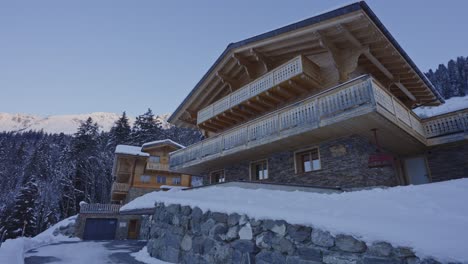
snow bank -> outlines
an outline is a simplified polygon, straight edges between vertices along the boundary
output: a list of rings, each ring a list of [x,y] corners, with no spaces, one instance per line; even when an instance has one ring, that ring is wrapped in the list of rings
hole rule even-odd
[[[165,262],[161,260],[154,258],[150,256],[147,250],[147,247],[145,246],[139,251],[131,254],[131,256],[135,258],[136,260],[146,264],[165,264],[170,262]]]
[[[67,226],[71,223],[75,223],[77,216],[72,216],[61,221],[51,227],[43,232],[32,238],[23,237],[19,237],[15,239],[9,239],[4,242],[0,248],[0,263],[20,264],[24,263],[24,256],[25,252],[38,247],[45,245],[62,241],[76,241],[80,239],[76,238],[71,238],[61,235],[53,236],[53,231],[62,226]]]
[[[117,145],[115,151],[116,154],[123,154],[141,156],[149,156],[149,153],[141,152],[141,147],[136,146],[124,145]]]
[[[156,201],[167,204],[179,204],[199,207],[204,211],[210,210],[220,212],[245,214],[258,219],[270,219],[285,220],[293,224],[309,225],[330,231],[335,234],[342,233],[350,234],[360,238],[369,243],[376,241],[387,241],[396,246],[410,246],[421,257],[431,256],[444,260],[454,260],[468,262],[468,179],[414,186],[405,186],[383,189],[376,189],[334,194],[323,194],[297,191],[293,192],[260,189],[254,190],[235,187],[209,187],[177,192],[153,192],[138,198],[121,208],[122,211],[133,209],[152,208]]]
[[[430,117],[447,113],[463,109],[468,108],[468,96],[463,96],[465,97],[453,97],[449,99],[446,100],[445,104],[443,104],[439,106],[434,106],[432,107],[428,106],[424,106],[417,108],[413,110],[419,117],[424,118]]]

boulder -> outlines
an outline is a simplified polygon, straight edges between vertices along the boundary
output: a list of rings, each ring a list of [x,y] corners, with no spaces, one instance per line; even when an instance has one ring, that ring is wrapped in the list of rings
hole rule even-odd
[[[366,251],[367,247],[365,243],[351,236],[347,235],[337,235],[335,239],[335,243],[336,247],[342,251],[354,253],[361,253]]]
[[[311,235],[311,240],[313,244],[323,247],[330,247],[334,246],[335,242],[335,241],[333,237],[329,232],[323,231],[319,229],[313,229]]]

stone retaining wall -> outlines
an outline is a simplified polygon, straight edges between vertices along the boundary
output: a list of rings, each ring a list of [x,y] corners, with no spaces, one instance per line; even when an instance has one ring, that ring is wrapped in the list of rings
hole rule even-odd
[[[373,263],[388,264],[392,263],[411,264],[422,263],[431,264],[440,263],[432,259],[419,260],[410,248],[395,247],[385,242],[380,242],[369,245],[351,236],[344,234],[334,236],[325,231],[307,226],[292,225],[284,221],[266,220],[256,220],[243,215],[214,212],[204,212],[198,207],[192,208],[188,206],[172,205],[166,206],[162,203],[158,203],[151,222],[149,240],[147,246],[150,255],[161,260],[176,263],[248,263],[267,264],[284,263],[315,264],[319,263],[340,264],[369,264]]]

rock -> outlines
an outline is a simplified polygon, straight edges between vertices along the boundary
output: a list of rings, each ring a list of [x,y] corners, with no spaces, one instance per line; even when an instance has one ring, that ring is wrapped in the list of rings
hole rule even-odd
[[[221,235],[225,235],[227,231],[227,229],[226,225],[221,223],[217,223],[211,228],[209,232],[209,236],[210,238],[214,238],[216,240],[222,240],[222,239]]]
[[[161,252],[160,259],[164,261],[174,263],[178,263],[179,261],[179,252],[178,250],[173,248],[168,247],[163,251]]]
[[[240,219],[240,215],[236,213],[235,213],[228,215],[227,223],[229,227],[230,227],[234,226],[238,224]]]
[[[394,253],[397,257],[404,258],[411,257],[415,257],[415,255],[411,248],[405,247],[398,247],[394,249]]]
[[[241,226],[246,224],[249,220],[247,216],[245,215],[241,215],[239,221],[239,225],[241,225]]]
[[[389,257],[391,254],[393,250],[393,249],[392,245],[386,242],[376,242],[378,243],[373,243],[372,245],[368,247],[367,254],[374,256],[383,257]]]
[[[417,257],[410,257],[406,259],[406,264],[421,264],[421,262],[419,258]]]
[[[209,238],[207,238],[203,240],[203,247],[202,254],[208,254],[215,246],[215,241]]]
[[[165,232],[164,237],[163,235],[162,240],[164,240],[164,244],[168,247],[170,247],[178,250],[180,248],[180,244],[182,240],[182,237],[179,235],[175,234],[171,232]]]
[[[192,248],[192,237],[186,234],[183,238],[181,242],[181,246],[180,246],[182,250],[186,251],[190,251]]]
[[[360,264],[358,255],[350,254],[343,254],[336,252],[337,253],[325,254],[324,253],[323,259],[323,263],[330,264]]]
[[[249,223],[248,223],[242,227],[241,228],[239,231],[239,238],[242,239],[247,240],[251,240],[253,237],[252,229]]]
[[[306,260],[299,258],[301,257],[295,256],[287,256],[286,259],[286,264],[320,264],[323,262],[319,262],[310,260]]]
[[[200,219],[196,220],[198,219],[191,219],[190,222],[190,230],[191,230],[193,234],[197,235],[201,234],[201,224]]]
[[[273,242],[272,246],[274,250],[278,251],[281,253],[291,255],[294,253],[295,249],[295,248],[292,242],[291,242],[287,239],[283,237],[275,237],[274,239],[273,237]]]
[[[192,238],[192,252],[196,254],[203,254],[205,239],[203,237],[199,236]]]
[[[172,219],[172,224],[177,226],[180,225],[180,219],[178,215],[176,214],[175,214]]]
[[[335,240],[335,244],[337,248],[341,250],[346,252],[359,253],[366,251],[367,247],[365,243],[359,240],[358,240],[351,236],[347,235],[337,235]]]
[[[190,215],[192,210],[190,206],[182,206],[181,209],[181,214],[185,216],[189,216]]]
[[[222,237],[224,241],[232,241],[238,238],[239,238],[238,230],[238,226],[233,226],[229,228],[228,231],[224,237]]]
[[[208,219],[208,220],[201,224],[201,231],[203,235],[208,236],[210,231],[216,223],[213,219]]]
[[[228,217],[227,214],[223,213],[216,212],[212,212],[211,214],[211,218],[215,220],[217,222],[226,224],[227,222]]]
[[[247,253],[243,253],[239,251],[234,250],[233,254],[232,263],[239,264],[249,264],[254,263],[254,258],[253,254]]]
[[[255,251],[255,247],[254,243],[250,240],[245,240],[239,239],[241,240],[237,240],[232,243],[231,244],[232,248],[242,253],[251,253]]]
[[[180,212],[181,208],[182,207],[178,204],[172,204],[166,207],[166,211],[172,214],[178,214]]]
[[[422,264],[440,264],[442,263],[432,258],[426,258],[422,260],[421,263]]]
[[[206,262],[203,258],[202,256],[195,254],[185,254],[182,263],[191,264],[206,264]]]
[[[215,248],[213,257],[214,263],[229,263],[231,259],[233,251],[230,247],[226,245],[224,246],[220,245],[216,245]]]
[[[311,235],[311,240],[313,244],[324,247],[330,247],[334,246],[335,242],[333,237],[329,232],[323,231],[319,229],[313,229]]]
[[[250,223],[252,227],[258,227],[262,225],[262,220],[251,219]]]
[[[402,263],[402,261],[398,259],[386,258],[380,257],[366,256],[362,259],[361,263],[364,264],[397,264]]]
[[[310,240],[312,228],[299,225],[288,225],[287,229],[287,233],[291,238],[294,241],[299,243],[304,242]]]
[[[257,236],[255,240],[257,247],[265,249],[269,249],[271,248],[273,243],[273,239],[274,235],[271,232],[267,231]]]
[[[319,250],[315,248],[305,247],[298,247],[296,253],[301,259],[309,260],[314,261],[321,262],[322,260],[322,252]]]
[[[263,221],[265,230],[269,230],[281,236],[284,236],[286,233],[286,225],[285,221],[277,221],[269,220],[265,220]]]
[[[258,253],[255,258],[255,263],[258,264],[284,264],[286,260],[284,256],[277,252],[263,251],[259,253]]]
[[[203,214],[202,210],[198,207],[194,207],[192,210],[191,217],[192,215],[192,220],[196,219],[200,221],[203,215]]]

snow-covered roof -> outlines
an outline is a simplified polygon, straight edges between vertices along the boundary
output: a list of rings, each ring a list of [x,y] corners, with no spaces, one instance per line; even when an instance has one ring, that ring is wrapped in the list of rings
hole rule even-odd
[[[165,140],[160,140],[148,142],[143,144],[142,147],[142,149],[158,146],[165,145],[172,145],[174,148],[179,149],[184,148],[186,147],[170,139],[163,139]]]
[[[437,106],[424,106],[417,108],[413,110],[418,116],[422,118],[426,118],[451,112],[463,109],[468,108],[468,94],[467,96],[461,97],[453,97],[445,100],[445,104],[444,104]]]
[[[444,260],[468,262],[468,250],[466,250],[466,239],[468,235],[468,185],[468,178],[444,182],[413,186],[402,186],[384,189],[377,189],[331,194],[325,194],[297,191],[291,192],[261,189],[254,190],[235,187],[218,187],[200,188],[176,192],[153,192],[140,197],[122,207],[120,211],[153,207],[156,202],[163,202],[167,204],[178,204],[198,207],[205,211],[246,214],[257,219],[270,219],[285,220],[293,224],[309,225],[329,231],[334,234],[343,233],[354,235],[367,242],[387,241],[396,246],[411,246],[420,257],[431,256]]]
[[[160,188],[161,189],[179,190],[184,190],[189,188],[190,187],[177,186],[165,185],[161,185]]]
[[[146,157],[151,155],[149,154],[141,151],[142,148],[137,146],[123,145],[117,145],[116,147],[115,154],[121,154],[139,156],[144,156]]]

